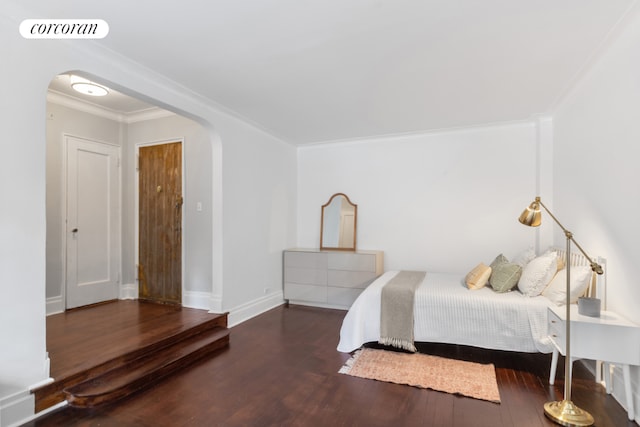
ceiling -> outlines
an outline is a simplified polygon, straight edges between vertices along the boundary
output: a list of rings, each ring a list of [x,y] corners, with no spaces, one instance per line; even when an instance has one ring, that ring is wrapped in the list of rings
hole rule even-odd
[[[185,0],[173,2],[114,0],[108,2],[67,0],[21,0],[20,5],[34,14],[24,18],[100,18],[109,23],[110,33],[98,42],[198,93],[287,142],[299,144],[371,137],[530,119],[533,115],[548,113],[576,79],[635,0],[305,0]]]
[[[139,113],[155,109],[156,107],[138,99],[134,98],[110,88],[107,88],[109,93],[105,96],[99,97],[81,94],[71,88],[70,74],[62,74],[54,77],[49,86],[49,90],[59,94],[79,100],[84,103],[92,104],[103,108],[113,113],[127,115]]]

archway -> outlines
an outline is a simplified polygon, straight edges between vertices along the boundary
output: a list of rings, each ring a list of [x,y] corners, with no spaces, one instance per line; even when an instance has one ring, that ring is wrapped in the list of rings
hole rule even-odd
[[[47,100],[47,276],[46,284],[47,314],[57,313],[65,310],[65,265],[63,241],[66,237],[64,210],[64,182],[63,135],[74,135],[111,143],[120,147],[121,201],[121,265],[119,269],[119,298],[133,298],[137,297],[135,200],[136,144],[153,142],[179,137],[185,141],[185,164],[184,245],[183,306],[212,310],[212,302],[220,299],[212,287],[216,282],[216,257],[220,257],[220,253],[215,254],[214,227],[220,220],[215,218],[214,211],[219,210],[220,197],[214,189],[214,185],[219,185],[220,172],[213,166],[214,160],[220,156],[219,138],[205,123],[137,98],[133,92],[121,87],[109,91],[118,95],[118,102],[130,101],[134,109],[130,111],[117,110],[93,99],[85,100],[72,96],[62,88],[70,78],[65,74],[52,80]]]

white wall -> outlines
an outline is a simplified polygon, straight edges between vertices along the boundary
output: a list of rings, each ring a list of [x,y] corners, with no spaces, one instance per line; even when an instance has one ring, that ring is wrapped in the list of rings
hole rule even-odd
[[[589,254],[607,257],[608,307],[640,324],[640,291],[636,270],[640,256],[638,225],[640,169],[638,163],[640,151],[640,11],[637,6],[630,14],[598,59],[563,101],[554,115],[555,142],[554,187],[555,213]],[[636,368],[632,371],[636,411],[640,402],[640,372]],[[615,395],[620,397],[625,392],[619,387]],[[618,377],[617,385],[622,384]]]
[[[45,51],[42,56],[29,64],[32,68],[22,75],[23,69],[3,67],[0,73],[5,83],[0,101],[0,115],[3,126],[3,155],[0,159],[0,252],[0,285],[2,294],[0,308],[0,400],[48,377],[48,363],[45,351],[45,243],[46,239],[45,194],[45,101],[47,82],[56,74],[35,65],[48,58]],[[15,23],[0,14],[0,58],[20,59],[22,44]],[[26,74],[30,77],[27,81],[23,78]]]
[[[0,415],[0,424],[5,425],[20,419],[7,405],[18,401],[13,409],[29,398],[27,388],[46,379],[49,375],[45,341],[46,204],[46,94],[50,80],[58,74],[75,70],[85,71],[104,84],[195,120],[206,128],[212,142],[212,281],[212,306],[242,309],[239,317],[253,315],[256,310],[278,302],[276,298],[260,298],[266,286],[281,286],[281,251],[295,243],[296,169],[294,148],[217,109],[210,101],[202,98],[154,72],[91,43],[23,39],[17,30],[21,20],[34,15],[20,12],[18,4],[9,2],[0,13],[0,56],[13,65],[0,68],[0,76],[5,83],[0,101],[0,114],[3,118],[3,155],[0,160],[0,299]],[[5,417],[11,411],[13,419]]]
[[[216,123],[223,141],[232,134],[234,139],[243,143],[225,144],[222,180],[225,184],[224,193],[224,268],[225,274],[223,311],[232,311],[229,324],[235,324],[239,318],[232,312],[247,310],[246,302],[264,299],[268,301],[282,301],[282,250],[296,245],[296,149],[258,130],[246,126],[240,130],[232,119]]]
[[[509,257],[535,243],[535,231],[519,224],[517,218],[526,205],[534,199],[537,189],[536,173],[537,125],[534,121],[525,123],[482,127],[427,134],[305,147],[298,150],[298,245],[302,247],[319,247],[321,206],[336,192],[343,192],[358,206],[357,245],[358,249],[377,249],[385,252],[385,269],[418,269],[432,271],[466,272],[480,262],[490,263],[501,251]]]

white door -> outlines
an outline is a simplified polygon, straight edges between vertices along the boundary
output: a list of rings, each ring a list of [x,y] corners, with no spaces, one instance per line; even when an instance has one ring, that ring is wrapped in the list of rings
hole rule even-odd
[[[66,305],[67,309],[114,299],[118,298],[119,277],[120,229],[120,202],[119,147],[65,135],[67,178],[66,253]]]

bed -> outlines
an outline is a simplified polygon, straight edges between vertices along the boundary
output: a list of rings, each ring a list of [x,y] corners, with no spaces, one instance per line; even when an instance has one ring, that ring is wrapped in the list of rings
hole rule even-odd
[[[414,312],[414,342],[432,342],[465,345],[491,349],[535,353],[533,352],[549,353],[553,351],[553,346],[547,335],[547,310],[556,303],[542,295],[530,297],[516,290],[499,294],[489,287],[469,291],[464,282],[464,274],[428,272],[415,291]],[[380,305],[382,289],[399,271],[388,271],[381,275],[360,294],[345,316],[340,333],[340,339],[337,349],[341,352],[351,352],[370,342],[378,342],[380,335]],[[572,278],[575,265],[585,265],[585,260],[572,254],[570,261],[572,265]]]

